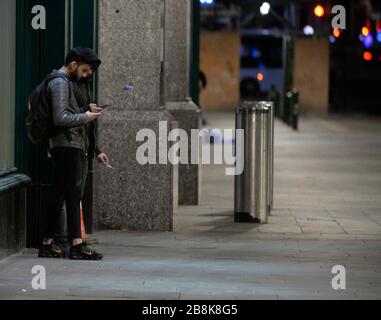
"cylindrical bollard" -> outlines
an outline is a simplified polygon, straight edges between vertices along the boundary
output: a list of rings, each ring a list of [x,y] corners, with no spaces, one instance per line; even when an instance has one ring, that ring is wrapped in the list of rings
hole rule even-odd
[[[274,112],[273,110],[274,117],[281,117],[280,100],[281,96],[279,92],[276,89],[274,85],[269,91],[268,94],[268,100],[269,102],[273,102],[273,104]]]
[[[294,88],[292,92],[293,94],[293,100],[292,119],[292,126],[294,130],[298,130],[299,109],[299,94],[298,90]]]
[[[293,96],[292,92],[288,91],[286,94],[284,101],[284,109],[283,120],[287,125],[291,125],[290,118],[292,114],[292,102],[293,104],[292,97]]]
[[[273,194],[274,172],[274,126],[275,110],[274,103],[270,101],[260,101],[259,104],[269,108],[268,119],[268,128],[267,132],[268,140],[268,193],[268,214],[271,215],[271,211],[273,207]]]
[[[238,160],[237,157],[242,157],[242,153],[240,154],[237,153],[237,140],[235,146],[235,150],[236,162],[240,162],[243,163],[243,172],[239,175],[235,175],[234,179],[235,183],[234,192],[234,201],[235,215],[234,213],[235,222],[254,222],[249,214],[250,192],[246,189],[250,188],[250,167],[247,167],[248,160],[247,159],[249,152],[249,147],[253,142],[248,140],[251,138],[247,133],[251,130],[250,127],[251,123],[249,120],[249,115],[248,108],[245,108],[243,104],[236,109],[236,114],[235,125],[236,129],[240,129],[244,130],[243,140],[244,138],[243,147],[243,161]]]
[[[261,223],[267,223],[267,219],[269,207],[268,205],[269,201],[268,191],[269,177],[268,170],[269,158],[268,160],[269,152],[269,138],[268,134],[269,128],[269,115],[270,111],[268,107],[260,105],[255,108],[256,116],[256,125],[257,127],[255,131],[256,137],[256,146],[255,150],[258,161],[256,164],[254,163],[256,175],[254,178],[256,183],[255,193],[254,213]]]
[[[236,129],[244,129],[244,168],[241,174],[235,176],[235,209],[234,218],[235,222],[254,222],[267,223],[268,205],[268,144],[269,108],[256,102],[243,102],[240,107],[236,109]]]

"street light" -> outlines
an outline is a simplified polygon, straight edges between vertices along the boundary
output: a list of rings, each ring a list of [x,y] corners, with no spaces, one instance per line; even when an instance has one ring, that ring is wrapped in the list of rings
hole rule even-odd
[[[271,7],[269,3],[264,1],[260,7],[260,11],[261,15],[265,15],[270,14],[276,19],[279,21],[288,29],[288,28],[295,29],[295,28],[290,22],[279,15],[275,10],[271,10]]]
[[[271,7],[269,3],[267,2],[263,2],[260,8],[260,13],[263,15],[267,15],[269,12]]]

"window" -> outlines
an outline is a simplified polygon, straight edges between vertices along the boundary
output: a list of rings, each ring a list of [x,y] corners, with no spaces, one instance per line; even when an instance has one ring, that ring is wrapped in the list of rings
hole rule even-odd
[[[12,0],[2,0],[0,15],[0,41],[1,45],[0,56],[0,171],[14,166],[15,122],[15,80],[16,42],[16,1]]]
[[[248,36],[242,37],[241,44],[241,64],[242,68],[257,68],[261,67],[268,68],[282,68],[282,39],[274,37],[253,37]]]

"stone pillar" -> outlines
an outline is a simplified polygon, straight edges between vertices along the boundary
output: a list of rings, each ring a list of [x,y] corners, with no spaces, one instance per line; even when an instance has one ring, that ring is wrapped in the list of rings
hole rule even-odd
[[[163,85],[164,29],[164,0],[123,1],[119,0],[101,0],[100,4],[99,39],[99,54],[102,60],[102,64],[99,70],[99,95],[98,104],[110,103],[111,107],[103,113],[99,120],[98,137],[100,148],[109,155],[111,168],[95,164],[94,173],[94,221],[97,229],[117,229],[171,231],[173,223],[173,209],[177,194],[176,168],[170,164],[139,164],[136,158],[137,149],[145,142],[136,141],[137,132],[144,128],[152,130],[156,136],[156,159],[159,159],[159,145],[166,159],[168,148],[166,135],[176,124],[171,114],[165,109]],[[166,136],[159,135],[159,121],[166,121],[166,129],[160,132]],[[134,88],[132,93],[123,89],[130,83]]]
[[[190,140],[191,134],[191,129],[196,129],[200,128],[200,111],[198,107],[189,97],[189,81],[191,20],[191,0],[166,0],[165,29],[165,79],[164,83],[165,87],[166,107],[178,122],[179,128],[183,129],[188,133],[189,141],[188,152],[190,164],[191,150]],[[178,193],[179,205],[198,205],[200,200],[201,171],[200,173],[201,166],[188,164],[179,164],[179,189]]]

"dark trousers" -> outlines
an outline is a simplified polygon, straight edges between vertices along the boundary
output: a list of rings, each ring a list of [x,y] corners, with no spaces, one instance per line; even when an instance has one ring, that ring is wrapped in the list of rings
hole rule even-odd
[[[79,182],[81,178],[81,160],[82,150],[75,148],[55,148],[50,151],[52,156],[54,173],[53,176],[53,182],[51,202],[48,217],[47,231],[45,233],[45,238],[54,238],[55,233],[59,226],[59,219],[64,201],[66,202],[68,236],[70,240],[77,238],[81,238],[80,217],[81,184]]]
[[[55,234],[55,237],[57,240],[65,242],[67,239],[67,233],[68,233],[66,220],[67,221],[66,203],[64,202],[61,212],[59,216],[59,219],[57,227]],[[79,186],[81,190],[81,200],[83,199],[88,171],[88,167],[89,159],[86,155],[81,155],[80,159],[81,165],[81,169],[80,167],[81,173],[79,179],[77,182],[77,186]]]

